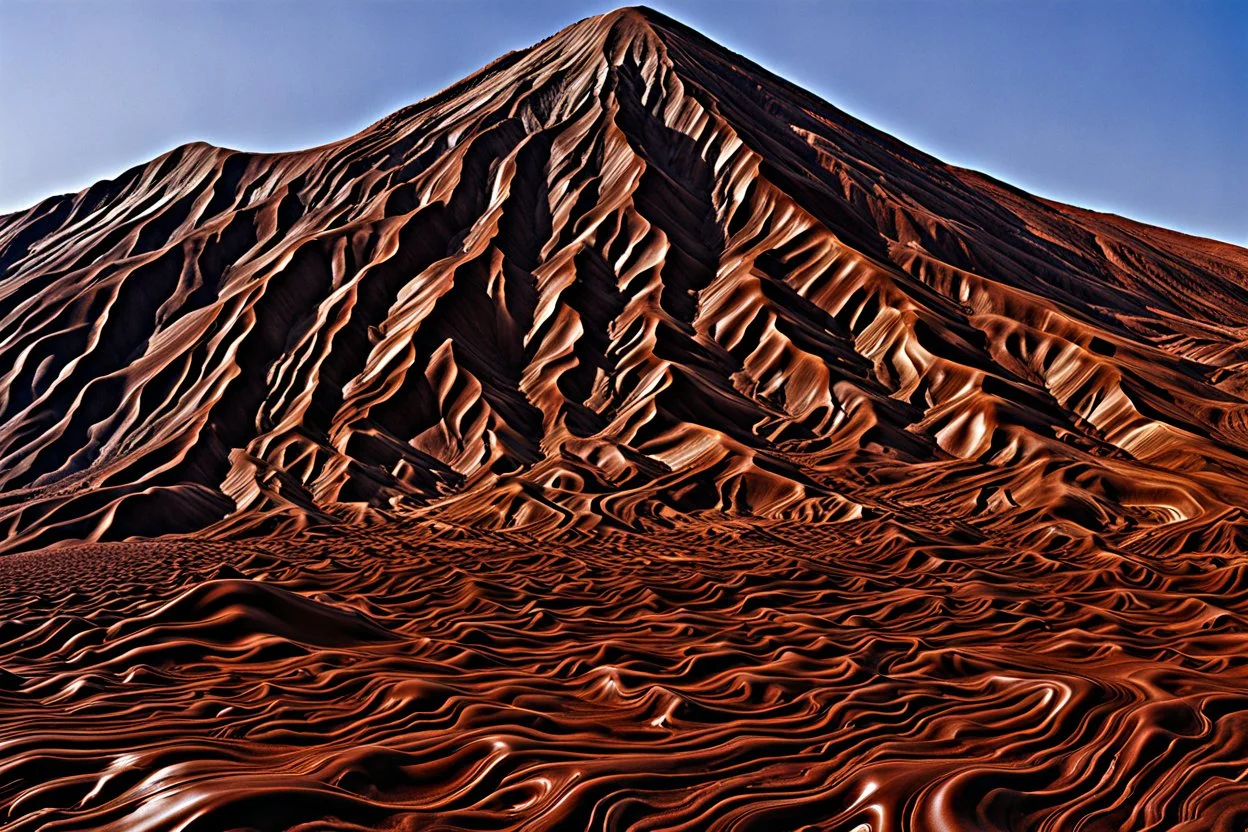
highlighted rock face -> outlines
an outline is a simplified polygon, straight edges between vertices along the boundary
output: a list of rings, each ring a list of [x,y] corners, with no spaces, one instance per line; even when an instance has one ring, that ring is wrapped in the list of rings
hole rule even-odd
[[[1248,251],[1036,198],[903,145],[660,14],[633,8],[586,20],[336,144],[267,156],[190,144],[113,180],[0,219],[0,779],[0,830],[434,829],[841,830],[1232,830],[1248,818],[1248,514]]]
[[[434,518],[450,525],[550,534],[667,528],[720,516],[829,523],[882,514],[967,524],[968,533],[1026,539],[1131,533],[1165,545],[1241,532],[1248,430],[1245,251],[1042,200],[919,153],[654,12],[630,10],[584,21],[342,141],[306,151],[262,156],[194,143],[79,194],[54,198],[0,221],[0,522],[6,550],[181,532],[254,533],[396,518]]]

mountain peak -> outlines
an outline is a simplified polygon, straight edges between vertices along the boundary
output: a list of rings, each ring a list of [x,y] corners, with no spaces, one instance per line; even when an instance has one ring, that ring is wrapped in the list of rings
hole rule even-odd
[[[595,19],[612,24],[619,23],[636,23],[646,25],[657,23],[671,22],[671,18],[647,6],[641,5],[621,7],[597,16]]]
[[[600,29],[609,28],[620,28],[624,31],[630,31],[641,34],[680,25],[675,20],[647,6],[638,5],[622,7],[601,14],[588,17],[570,25],[551,38],[557,38],[561,33],[587,26]]]
[[[670,33],[685,29],[678,22],[646,6],[629,6],[586,18],[565,28],[538,46],[552,46],[567,55],[581,53],[588,47],[596,49],[596,60],[604,60],[611,65],[618,65],[630,51],[645,54],[658,47]]]
[[[840,520],[898,512],[885,484],[940,468],[958,483],[947,509],[988,537],[1103,533],[1114,516],[1138,525],[1169,513],[1243,504],[1248,494],[1203,472],[1241,470],[1236,431],[1248,374],[1240,369],[1244,252],[1045,202],[912,150],[649,8],[631,7],[584,20],[345,140],[295,153],[260,155],[188,145],[93,188],[0,220],[0,419],[0,515],[12,550],[69,540],[204,530],[233,533],[401,517],[546,534],[682,526],[712,514],[735,521]],[[1041,489],[1020,478],[1003,499],[982,497],[970,483],[1008,477],[1025,460],[1047,460],[1061,484]],[[1116,434],[1098,422],[1107,401],[1137,426]],[[1154,472],[1160,464],[1182,481],[1182,506]],[[1091,393],[1069,379],[1099,379]]]

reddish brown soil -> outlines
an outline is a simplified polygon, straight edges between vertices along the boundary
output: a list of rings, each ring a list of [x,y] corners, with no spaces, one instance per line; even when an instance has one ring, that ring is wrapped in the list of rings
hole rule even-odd
[[[1248,758],[1245,640],[1248,606],[1244,560],[1216,556],[1128,557],[1090,551],[1053,558],[931,540],[918,543],[872,522],[812,531],[785,526],[702,536],[598,539],[591,545],[528,545],[491,533],[449,542],[416,529],[301,542],[104,544],[0,560],[3,609],[20,613],[1,630],[0,734],[9,829],[303,829],[383,828],[422,829],[1239,829],[1248,797],[1239,781]]]

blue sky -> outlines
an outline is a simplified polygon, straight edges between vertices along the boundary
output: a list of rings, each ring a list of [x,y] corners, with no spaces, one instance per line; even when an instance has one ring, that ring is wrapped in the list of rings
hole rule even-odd
[[[861,118],[947,161],[984,171],[1036,194],[1241,244],[1248,239],[1248,1],[1219,0],[655,0],[650,3]],[[530,44],[580,18],[622,3],[543,0],[0,0],[0,212],[21,209],[52,193],[77,190],[192,139],[251,150],[292,149],[337,139],[464,76],[505,51]]]

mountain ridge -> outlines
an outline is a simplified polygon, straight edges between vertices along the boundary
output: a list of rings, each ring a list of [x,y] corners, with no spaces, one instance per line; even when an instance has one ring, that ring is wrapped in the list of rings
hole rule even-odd
[[[1115,398],[1141,429],[1166,432],[1183,476],[1204,493],[1210,465],[1241,471],[1248,308],[1241,291],[1248,252],[1034,197],[982,174],[952,167],[877,130],[655,11],[634,7],[583,20],[341,140],[301,151],[257,155],[194,142],[81,192],[0,219],[0,342],[11,363],[0,408],[0,516],[9,549],[164,532],[238,533],[356,522],[377,515],[553,532],[666,526],[707,510],[726,518],[853,517],[885,511],[873,486],[843,476],[864,453],[869,467],[961,461],[991,450],[971,433],[1022,430],[1027,451],[1062,457],[1071,435],[1127,465],[1153,466],[1089,421],[1103,395]],[[1083,379],[1056,399],[1049,368],[991,343],[1012,326],[1021,342],[1067,344]],[[1043,514],[1074,500],[1076,517],[1129,515],[1107,491],[1068,485],[1033,506]],[[838,413],[862,395],[874,428],[839,436]],[[1218,479],[1197,504],[1234,504],[1240,486]],[[687,385],[702,412],[645,399]],[[654,415],[648,428],[616,417],[638,407]],[[1119,348],[1154,367],[1122,370]],[[49,346],[60,340],[84,344],[81,358]],[[235,341],[214,342],[212,329],[225,326]],[[631,325],[641,353],[618,338]],[[464,315],[494,320],[477,332]],[[109,390],[95,405],[80,393]],[[1210,422],[1208,400],[1225,401]]]

